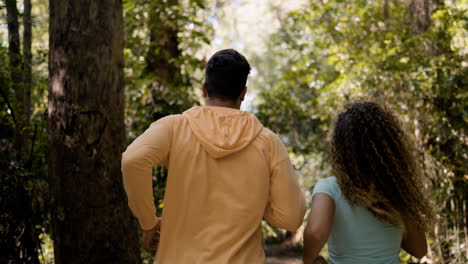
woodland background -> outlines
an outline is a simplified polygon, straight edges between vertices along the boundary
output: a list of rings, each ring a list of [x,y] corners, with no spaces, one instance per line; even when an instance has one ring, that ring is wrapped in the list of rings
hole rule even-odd
[[[265,125],[280,135],[288,149],[308,200],[316,180],[330,175],[327,150],[329,133],[334,116],[351,99],[366,97],[388,104],[398,113],[406,129],[417,144],[417,157],[424,171],[427,192],[436,208],[438,217],[428,238],[430,249],[426,257],[419,261],[402,252],[403,263],[468,263],[467,201],[468,190],[468,0],[285,0],[101,0],[2,0],[0,4],[0,203],[1,263],[150,263],[152,255],[142,249],[137,226],[127,208],[120,171],[120,152],[155,120],[167,115],[179,113],[202,102],[200,90],[205,62],[216,50],[232,47],[245,54],[253,68],[248,84],[249,94],[243,109],[255,114]],[[300,255],[302,230],[292,235],[263,223],[265,247],[275,243]],[[166,169],[157,166],[154,171],[155,201],[162,209]]]

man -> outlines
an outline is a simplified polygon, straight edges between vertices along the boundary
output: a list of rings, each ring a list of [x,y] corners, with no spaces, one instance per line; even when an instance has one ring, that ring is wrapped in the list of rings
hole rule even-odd
[[[263,216],[270,224],[293,232],[301,226],[305,211],[305,202],[285,148],[277,135],[262,126],[255,116],[239,110],[246,93],[246,81],[251,68],[244,56],[232,49],[218,51],[208,62],[203,90],[206,106],[194,107],[179,115],[167,116],[155,122],[123,152],[122,165],[125,188],[131,210],[138,219],[143,230],[144,244],[147,249],[157,250],[155,263],[170,264],[205,263],[265,263],[265,258],[262,243],[261,224]],[[168,173],[162,220],[157,218],[152,189],[152,167],[157,164],[166,165]]]

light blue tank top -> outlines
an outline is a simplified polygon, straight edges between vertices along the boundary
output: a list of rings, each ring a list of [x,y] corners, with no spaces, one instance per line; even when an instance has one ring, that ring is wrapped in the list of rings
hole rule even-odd
[[[383,223],[375,218],[365,207],[359,206],[351,207],[339,187],[336,177],[332,177],[321,179],[315,186],[313,194],[324,193],[330,196],[335,202],[335,212],[333,226],[328,241],[329,259],[329,263],[334,264],[353,264],[357,263],[376,264],[395,264],[400,263],[399,254],[401,246],[402,236],[402,232],[390,224]]]

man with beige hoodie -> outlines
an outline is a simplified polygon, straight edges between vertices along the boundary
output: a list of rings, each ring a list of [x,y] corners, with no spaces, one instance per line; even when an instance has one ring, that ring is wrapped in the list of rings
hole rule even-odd
[[[262,217],[274,226],[294,232],[302,223],[305,212],[305,201],[299,186],[286,149],[277,135],[262,126],[255,116],[239,110],[246,93],[246,81],[251,68],[244,56],[232,49],[218,51],[208,62],[203,89],[206,105],[194,107],[179,115],[167,116],[155,122],[127,148],[122,157],[122,171],[130,208],[142,226],[145,248],[157,250],[155,263],[165,264],[210,263],[216,264],[233,263],[265,263],[265,257],[262,245]],[[157,163],[168,167],[166,191],[161,219],[157,219],[152,187],[152,169]]]

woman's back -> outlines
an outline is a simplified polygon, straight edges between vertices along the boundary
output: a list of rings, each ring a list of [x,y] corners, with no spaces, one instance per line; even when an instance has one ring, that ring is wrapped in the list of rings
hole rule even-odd
[[[338,115],[330,140],[330,163],[335,176],[321,181],[315,186],[308,222],[304,234],[304,263],[309,264],[316,262],[319,252],[327,240],[329,244],[330,262],[338,264],[349,263],[381,263],[390,264],[399,263],[398,254],[401,248],[416,257],[421,258],[427,253],[427,244],[424,232],[434,217],[430,204],[423,194],[422,174],[414,156],[414,146],[403,130],[401,123],[396,115],[392,111],[373,102],[365,101],[347,105],[344,111]]]
[[[314,188],[313,195],[320,193],[324,193],[330,196],[335,202],[335,211],[333,224],[330,235],[328,239],[329,263],[343,264],[352,263],[376,263],[389,264],[400,263],[399,256],[402,238],[402,232],[392,225],[378,221],[370,211],[364,207],[356,205],[352,208],[341,191],[336,178],[333,176],[328,178],[320,180]]]

